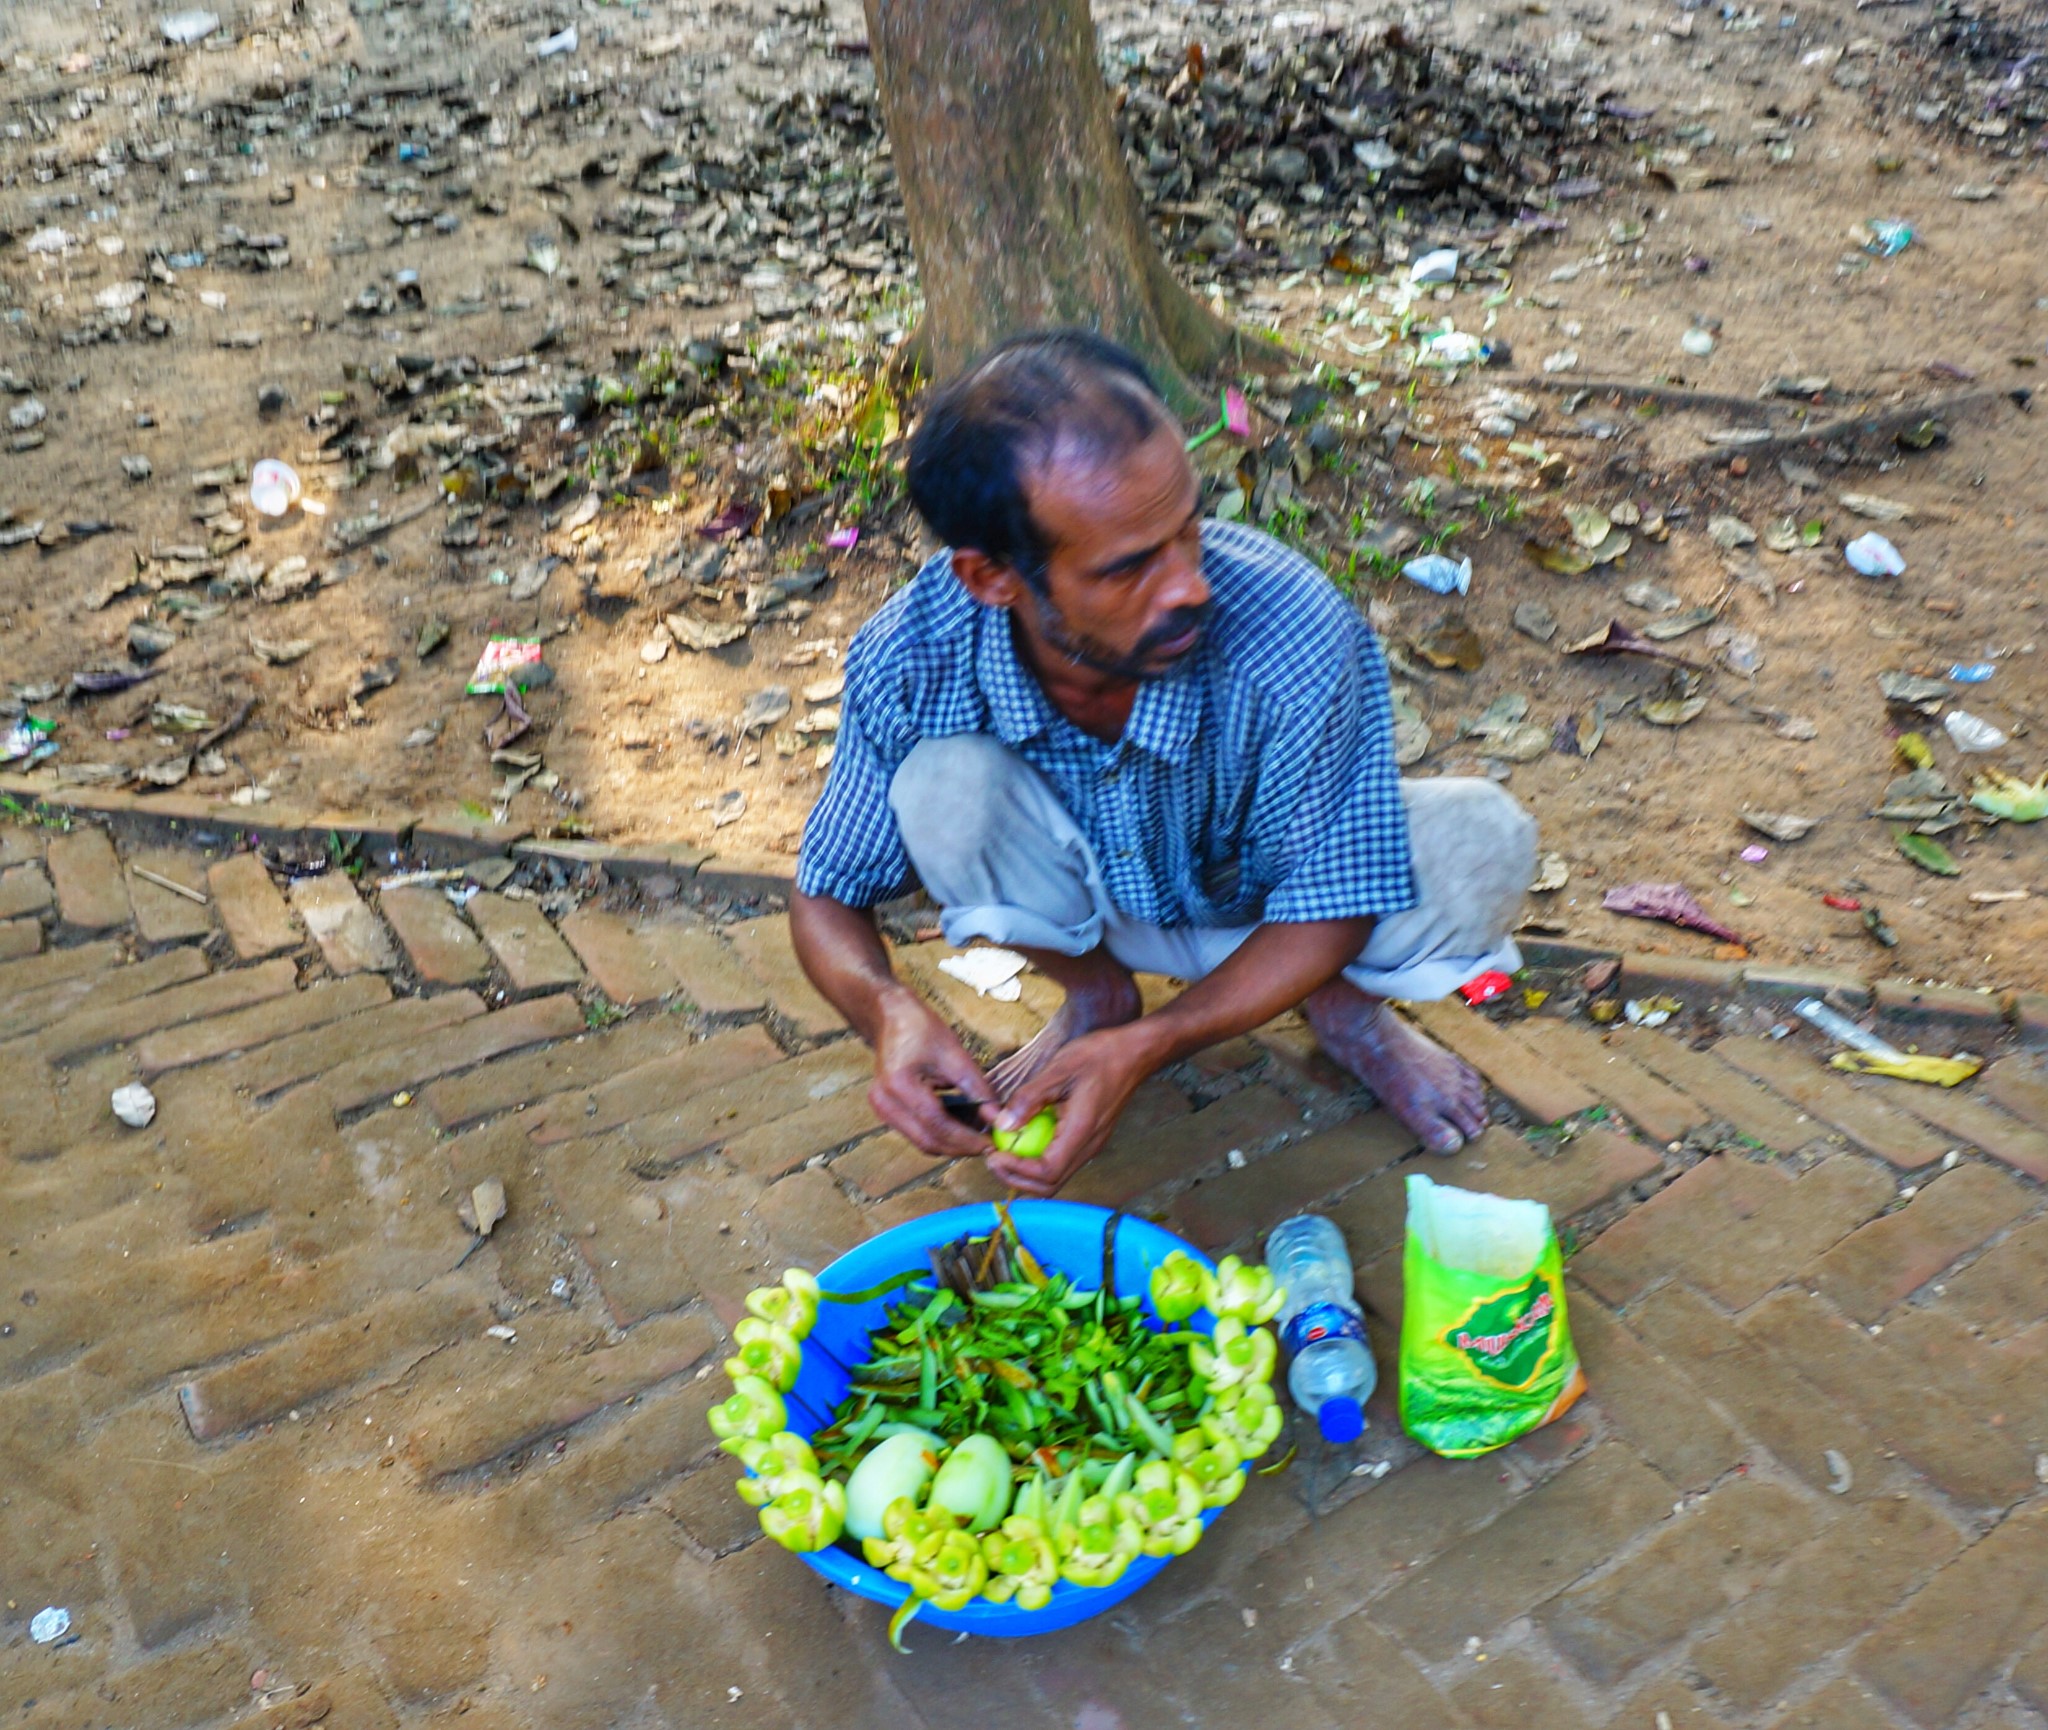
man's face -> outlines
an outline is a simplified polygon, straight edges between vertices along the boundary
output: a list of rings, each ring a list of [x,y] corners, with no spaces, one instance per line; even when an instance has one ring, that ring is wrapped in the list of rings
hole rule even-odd
[[[1033,610],[1039,631],[1055,650],[1099,672],[1130,678],[1161,678],[1197,648],[1211,595],[1200,565],[1199,486],[1176,430],[1163,425],[1144,441],[1112,457],[1101,457],[1082,447],[1061,447],[1026,485],[1032,518],[1051,549],[1044,593],[1028,591],[1020,605]]]

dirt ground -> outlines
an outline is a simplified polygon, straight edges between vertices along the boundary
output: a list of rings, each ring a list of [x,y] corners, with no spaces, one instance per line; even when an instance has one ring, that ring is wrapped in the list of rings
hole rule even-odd
[[[167,43],[155,8],[112,0],[95,10],[9,7],[0,25],[0,355],[15,421],[0,440],[0,680],[59,728],[52,784],[172,765],[253,697],[246,722],[197,755],[181,790],[331,809],[502,809],[529,826],[788,854],[821,780],[838,654],[924,548],[859,441],[877,364],[915,318],[914,283],[878,137],[858,9],[234,0],[198,47]],[[1620,920],[1599,905],[1613,883],[1680,880],[1763,958],[1865,963],[1864,907],[1882,908],[1898,973],[2004,987],[2048,984],[2048,883],[2038,831],[1963,815],[1941,835],[1961,874],[1925,873],[1871,814],[1902,767],[1878,675],[1991,663],[1993,677],[1945,696],[2012,736],[1988,757],[1964,758],[1928,718],[1935,768],[1963,795],[1977,766],[2036,775],[2037,620],[2048,466],[2025,402],[2048,336],[2041,248],[2040,16],[1831,1],[1793,10],[1533,3],[1426,8],[1407,27],[1540,81],[1589,120],[1515,234],[1432,232],[1389,193],[1371,212],[1397,238],[1366,277],[1312,268],[1321,252],[1250,243],[1227,270],[1190,265],[1170,183],[1154,199],[1191,281],[1297,348],[1326,428],[1278,525],[1336,567],[1384,629],[1433,744],[1412,772],[1507,772],[1571,879],[1530,906],[1549,929],[1708,954],[1715,940]],[[1669,646],[1700,665],[1698,717],[1671,728],[1616,709],[1596,751],[1507,763],[1460,727],[1517,694],[1529,725],[1573,736],[1599,699],[1666,697],[1666,662],[1559,652],[1609,622],[1652,623],[1622,592],[1644,580],[1719,619]],[[1097,14],[1112,65],[1169,68],[1194,40],[1255,85],[1266,57],[1395,22],[1393,7],[1110,6]],[[1409,256],[1440,239],[1466,247],[1467,274],[1410,309],[1512,348],[1496,367],[1412,368],[1410,341],[1379,342]],[[1405,533],[1474,560],[1465,620],[1485,664],[1439,671],[1423,652],[1448,604],[1371,562]],[[499,705],[461,690],[486,639],[539,634],[555,678],[530,696],[535,726],[495,762],[482,734]],[[662,447],[620,453],[601,387],[665,348],[689,359]],[[1879,433],[1751,455],[1711,434],[1880,415],[1928,403],[1947,440],[1918,453]],[[1626,556],[1573,577],[1538,568],[1524,540],[1570,543],[1565,506],[1634,507]],[[235,466],[269,455],[295,462],[325,516],[255,517]],[[763,615],[743,640],[705,653],[669,645],[665,613],[736,618],[748,584]],[[62,696],[74,672],[127,664],[137,625],[156,676],[108,696]],[[1744,807],[1819,819],[1810,836],[1745,863]],[[1904,575],[1874,582],[1848,569],[1842,544],[1875,529],[1904,553]],[[1474,410],[1498,389],[1530,397],[1535,417],[1486,432]],[[1890,259],[1863,251],[1873,216],[1909,222],[1914,242]],[[1215,444],[1207,455],[1256,483],[1289,462]],[[739,733],[750,695],[787,687],[791,712]],[[679,226],[647,208],[648,187],[691,188]],[[1905,521],[1864,520],[1843,493],[1909,506]],[[1512,622],[1533,601],[1557,623],[1543,642]],[[1709,526],[1726,515],[1759,538],[1724,551]],[[535,47],[573,22],[577,47],[542,57]]]

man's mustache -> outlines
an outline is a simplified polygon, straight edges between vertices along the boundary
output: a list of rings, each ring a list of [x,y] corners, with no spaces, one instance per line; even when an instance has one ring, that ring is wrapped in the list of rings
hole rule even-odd
[[[1144,635],[1134,649],[1132,658],[1141,659],[1166,644],[1176,641],[1191,631],[1205,626],[1210,614],[1210,605],[1177,608]]]

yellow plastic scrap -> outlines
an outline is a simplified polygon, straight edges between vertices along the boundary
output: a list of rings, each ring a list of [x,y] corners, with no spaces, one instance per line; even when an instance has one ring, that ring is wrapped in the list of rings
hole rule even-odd
[[[2048,816],[2048,773],[2031,783],[1992,768],[1976,777],[1970,799],[1971,806],[1992,815],[2021,823],[2030,823]]]
[[[1983,1067],[1980,1060],[1968,1057],[1944,1058],[1917,1055],[1885,1058],[1858,1051],[1842,1051],[1831,1057],[1832,1067],[1853,1073],[1874,1075],[1944,1087],[1953,1087],[1975,1075]]]

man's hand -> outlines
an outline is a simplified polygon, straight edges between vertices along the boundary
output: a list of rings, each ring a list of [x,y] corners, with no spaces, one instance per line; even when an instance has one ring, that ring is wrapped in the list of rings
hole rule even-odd
[[[868,1096],[876,1115],[927,1155],[944,1158],[977,1157],[989,1153],[991,1145],[985,1133],[969,1127],[948,1114],[937,1097],[941,1089],[957,1089],[976,1101],[993,1107],[996,1096],[987,1078],[950,1029],[931,1009],[906,994],[889,999],[883,1008],[875,1036],[876,1077]]]
[[[990,1152],[987,1163],[991,1173],[1020,1191],[1037,1196],[1051,1196],[1105,1144],[1135,1090],[1158,1065],[1144,1040],[1133,1033],[1134,1024],[1085,1034],[1063,1046],[1012,1093],[995,1120],[1001,1128],[1017,1128],[1044,1107],[1051,1107],[1059,1119],[1055,1139],[1042,1157],[1024,1158]]]

